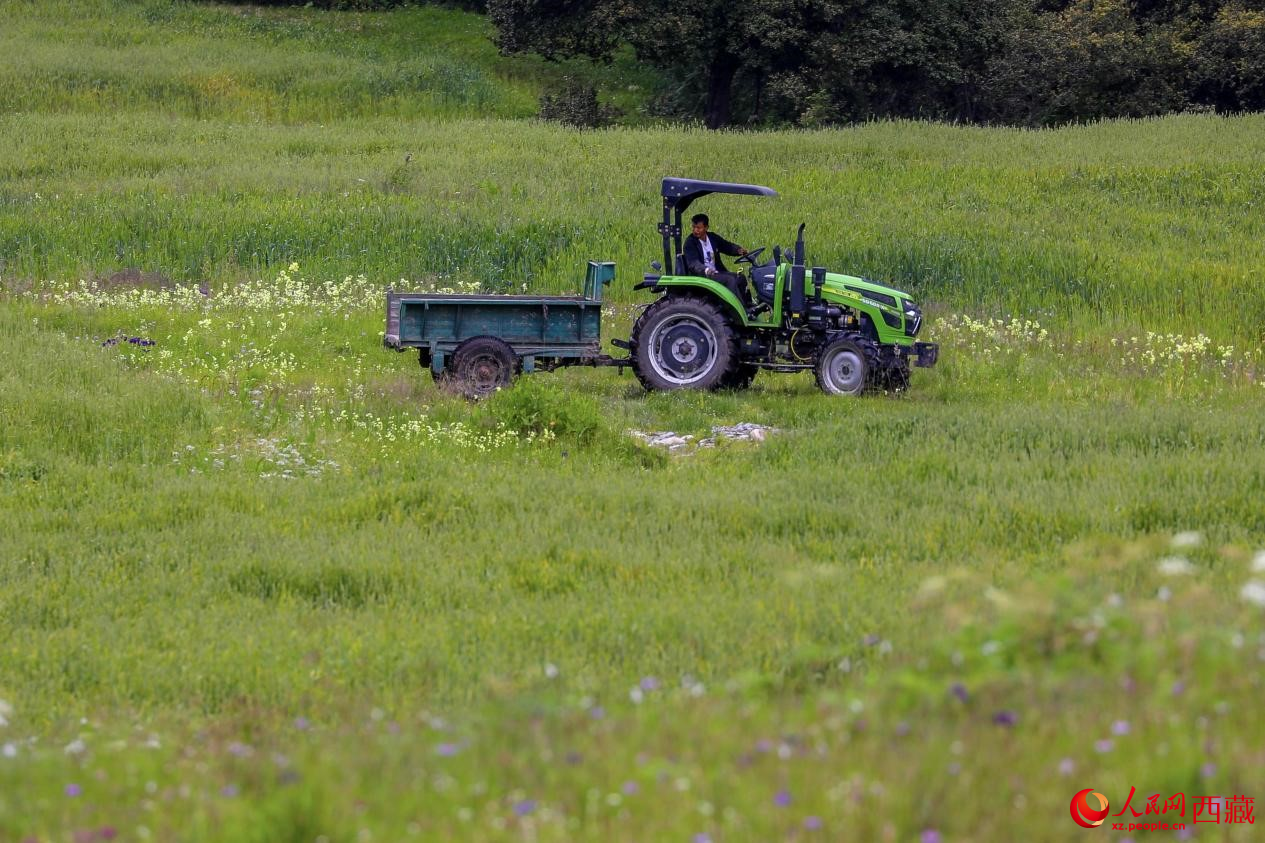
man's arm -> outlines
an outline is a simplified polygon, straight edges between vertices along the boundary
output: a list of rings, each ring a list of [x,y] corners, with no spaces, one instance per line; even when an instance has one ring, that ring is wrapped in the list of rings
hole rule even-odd
[[[712,233],[710,235],[715,249],[722,254],[730,256],[741,256],[747,253],[746,249],[716,234]]]

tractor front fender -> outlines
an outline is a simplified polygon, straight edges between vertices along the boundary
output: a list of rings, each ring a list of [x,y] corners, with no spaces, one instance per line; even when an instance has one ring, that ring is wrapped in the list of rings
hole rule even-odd
[[[722,283],[701,276],[663,276],[655,281],[654,288],[672,294],[692,292],[714,298],[723,303],[726,310],[738,324],[744,325],[749,324],[745,309],[731,290]]]

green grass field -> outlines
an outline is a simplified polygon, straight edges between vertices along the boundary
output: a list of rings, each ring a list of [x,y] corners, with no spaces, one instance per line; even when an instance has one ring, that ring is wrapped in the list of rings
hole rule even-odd
[[[1069,799],[1090,786],[1141,813],[1150,794],[1187,795],[1186,824],[1201,796],[1226,797],[1223,821],[1196,836],[1250,840],[1253,825],[1228,822],[1230,796],[1259,797],[1265,588],[1264,119],[1193,116],[1029,132],[901,123],[816,132],[722,133],[649,125],[581,133],[529,120],[538,92],[563,72],[591,73],[634,103],[646,81],[629,62],[598,71],[497,59],[480,18],[431,8],[376,15],[141,2],[0,3],[0,656],[0,841],[800,840],[1070,840]],[[630,288],[657,253],[658,178],[672,174],[773,184],[779,200],[707,200],[715,228],[750,246],[787,242],[805,219],[812,261],[894,282],[926,302],[942,359],[903,395],[831,400],[806,377],[763,374],[746,393],[645,395],[630,374],[588,369],[532,377],[476,406],[438,392],[414,358],[381,348],[385,288],[575,291],[586,258],[618,261],[603,330],[624,337],[645,295]],[[629,429],[692,433],[748,420],[780,429],[766,441],[673,458],[635,443]]]

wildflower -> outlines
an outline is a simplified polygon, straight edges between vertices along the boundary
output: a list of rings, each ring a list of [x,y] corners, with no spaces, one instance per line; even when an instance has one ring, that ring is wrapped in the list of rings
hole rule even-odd
[[[1212,762],[1207,762],[1201,766],[1200,774],[1204,778],[1211,778],[1215,776],[1218,769],[1216,764]]]
[[[513,807],[513,811],[516,816],[523,817],[532,814],[537,806],[536,800],[527,799],[517,802]]]
[[[544,667],[544,675],[549,679],[557,678],[559,674],[559,670],[557,666],[551,663],[547,663]]]
[[[1014,726],[1017,722],[1017,714],[1009,710],[1003,710],[993,714],[992,722],[997,725],[1007,727]]]
[[[239,791],[236,785],[229,784],[220,789],[221,795],[227,798],[233,798],[238,795]]]
[[[1096,751],[1100,753],[1106,753],[1111,752],[1114,748],[1114,742],[1110,739],[1101,739],[1096,742],[1094,746]]]
[[[701,832],[694,835],[692,839],[692,843],[712,843],[712,838],[707,832]]]
[[[311,723],[307,718],[300,716],[295,719],[294,724],[295,729],[302,731],[306,731],[311,727]]]
[[[636,781],[628,780],[622,785],[621,789],[624,794],[629,796],[637,794],[639,791],[639,786]]]
[[[435,753],[441,757],[453,757],[459,753],[461,749],[461,745],[457,743],[445,742],[438,744],[435,748]]]
[[[1065,777],[1072,775],[1075,770],[1075,763],[1070,757],[1065,757],[1059,762],[1058,769],[1059,774]]]
[[[641,689],[648,692],[653,691],[659,688],[660,684],[656,677],[648,676],[641,679],[640,684]]]
[[[919,837],[920,843],[941,843],[943,837],[937,829],[924,829]]]
[[[821,830],[823,823],[820,817],[813,815],[805,818],[802,824],[804,829],[810,831]]]
[[[1130,725],[1129,721],[1123,720],[1116,720],[1112,726],[1112,732],[1114,735],[1121,736],[1126,735],[1130,733]]]
[[[1184,691],[1186,686],[1184,681],[1178,680],[1173,683],[1171,689],[1171,693],[1175,696],[1181,695]]]
[[[1203,543],[1203,538],[1200,532],[1194,531],[1184,531],[1173,536],[1171,540],[1171,547],[1175,549],[1186,549],[1198,547]]]
[[[69,743],[63,748],[66,755],[79,755],[86,751],[86,746],[83,740],[79,739],[75,739]]]
[[[82,793],[82,787],[76,783],[70,783],[65,786],[64,791],[66,796],[72,798],[79,797]]]
[[[8,725],[9,719],[13,713],[13,707],[6,701],[0,698],[0,729]]]
[[[969,694],[965,686],[959,682],[954,682],[950,689],[952,695],[965,704],[969,699]]]
[[[16,744],[7,741],[0,749],[0,756],[7,758],[14,758],[17,754],[17,748]]]
[[[1193,573],[1195,568],[1186,558],[1177,556],[1163,558],[1158,564],[1157,567],[1158,572],[1164,575],[1169,576],[1185,575]]]
[[[1259,550],[1254,556],[1251,566],[1251,570],[1255,573],[1265,573],[1265,550]]]
[[[1259,607],[1265,608],[1265,584],[1257,580],[1250,580],[1240,589],[1240,595],[1242,599],[1250,603]]]
[[[791,794],[786,790],[784,789],[777,792],[774,797],[774,804],[779,807],[788,807],[791,803]]]

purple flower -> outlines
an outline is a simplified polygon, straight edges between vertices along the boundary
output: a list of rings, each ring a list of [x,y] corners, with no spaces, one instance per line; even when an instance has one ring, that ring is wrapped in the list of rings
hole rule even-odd
[[[624,794],[629,796],[634,795],[639,792],[639,786],[636,781],[628,780],[623,785],[621,789]]]
[[[597,720],[603,719],[605,716],[605,711],[603,707],[596,705],[589,709],[589,714],[592,719]]]
[[[1180,695],[1184,692],[1186,687],[1185,682],[1181,680],[1176,680],[1172,686],[1171,691],[1174,696]]]
[[[951,776],[956,776],[960,774],[961,770],[961,764],[957,762],[950,762],[946,768],[946,772]]]
[[[941,843],[942,837],[939,831],[935,829],[924,829],[920,836],[920,843]]]
[[[115,828],[108,826],[106,826],[101,828],[98,832],[99,837],[104,840],[114,840],[117,836],[117,832]]]
[[[532,813],[536,808],[537,804],[535,800],[528,799],[517,802],[513,807],[513,811],[516,816],[523,817]]]
[[[896,725],[895,732],[898,737],[903,737],[909,734],[911,727],[907,721],[902,720]]]
[[[306,731],[311,727],[311,723],[307,718],[300,716],[295,719],[294,726],[298,731]]]
[[[992,722],[997,725],[1007,727],[1014,726],[1017,722],[1018,718],[1015,712],[1008,710],[1003,710],[993,714]]]
[[[768,739],[761,739],[756,742],[755,747],[756,751],[762,753],[767,753],[773,750],[773,742]]]
[[[693,836],[692,843],[712,843],[711,835],[705,832],[701,832]]]
[[[881,642],[881,637],[876,634],[868,634],[863,640],[864,646],[874,646]]]
[[[810,831],[814,831],[819,830],[823,827],[823,823],[820,817],[814,815],[806,817],[803,821],[803,829]]]
[[[233,798],[239,795],[238,787],[232,784],[228,784],[221,788],[221,795],[227,798]]]
[[[583,760],[582,754],[576,751],[570,751],[565,755],[564,759],[567,764],[572,766],[579,765]]]
[[[950,689],[951,694],[959,700],[964,703],[969,700],[969,693],[964,685],[959,682],[954,682]]]
[[[1110,739],[1101,739],[1096,742],[1094,746],[1095,750],[1100,753],[1104,753],[1111,752],[1114,748],[1114,742]]]
[[[1212,762],[1207,762],[1201,766],[1201,776],[1205,778],[1211,778],[1215,776],[1218,769],[1216,764]]]
[[[439,744],[435,748],[435,753],[441,757],[452,757],[458,754],[461,749],[461,745],[457,743],[444,742]]]
[[[1059,762],[1058,771],[1064,777],[1072,775],[1075,769],[1075,763],[1071,758],[1065,757]]]
[[[646,676],[641,679],[639,685],[642,690],[647,692],[656,690],[661,686],[657,678],[653,676]]]
[[[72,798],[80,796],[82,793],[82,787],[76,783],[70,783],[65,786],[64,791],[66,796]]]
[[[1112,733],[1118,736],[1129,735],[1131,727],[1129,721],[1125,720],[1116,720],[1112,726]]]
[[[788,807],[791,803],[791,795],[788,790],[783,789],[783,790],[778,791],[774,798],[774,804],[779,807]]]

